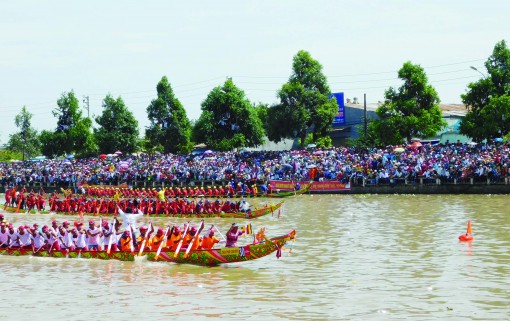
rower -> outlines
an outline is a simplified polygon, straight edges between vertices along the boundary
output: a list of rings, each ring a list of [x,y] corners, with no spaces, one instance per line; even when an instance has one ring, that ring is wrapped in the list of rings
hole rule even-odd
[[[173,229],[173,233],[168,237],[167,242],[167,247],[168,247],[170,251],[175,251],[179,243],[182,238],[182,233],[179,227],[180,226],[174,226]]]
[[[7,245],[8,243],[9,248],[13,246],[17,246],[17,240],[18,234],[11,223],[9,223],[8,228],[8,240]]]
[[[209,250],[213,248],[215,244],[219,242],[220,240],[214,236],[214,230],[211,228],[209,231],[208,235],[203,238],[201,244],[201,248],[204,250]]]
[[[86,233],[83,229],[83,222],[82,224],[81,222],[76,225],[76,229],[71,230],[72,235],[74,244],[75,244],[75,249],[79,251],[82,250],[87,250]]]
[[[72,236],[69,232],[64,224],[63,225],[59,227],[59,229],[58,238],[61,249],[74,250],[74,245],[73,241]]]
[[[231,227],[227,233],[226,234],[226,247],[228,248],[237,246],[237,243],[238,237],[244,233],[243,231],[239,230],[238,225],[235,223],[233,223]]]
[[[29,231],[30,227],[26,228],[25,226],[20,226],[19,229],[17,240],[17,247],[18,245],[20,249],[30,249],[32,248],[31,235]]]
[[[101,231],[97,226],[96,228],[95,221],[90,219],[89,223],[89,227],[86,232],[86,233],[88,237],[87,242],[87,246],[89,250],[93,250],[98,251],[99,249],[99,240],[101,236]]]
[[[151,250],[150,245],[150,236],[154,229],[151,223],[151,229],[149,232],[149,228],[145,226],[142,226],[138,229],[140,230],[140,234],[137,238],[137,242],[140,246],[147,237],[148,242],[146,242],[146,244],[144,248],[144,251],[149,251]],[[139,249],[138,249],[136,250],[141,250]]]
[[[39,230],[35,227],[35,223],[34,226],[30,229],[31,235],[32,244],[35,251],[39,250],[40,248],[44,246],[45,243],[44,238]]]
[[[198,232],[197,227],[193,226],[192,226],[188,234],[185,239],[185,244],[186,248],[189,246],[191,246],[191,250],[196,250],[200,247],[201,239],[201,238],[198,234],[195,238],[195,236]],[[190,244],[192,240],[193,242],[194,243]]]
[[[162,242],[164,242],[165,238],[164,230],[162,228],[158,228],[158,229],[155,235],[151,237],[149,244],[150,247],[152,251],[154,251],[158,250],[159,247]]]
[[[1,222],[0,225],[0,248],[7,248],[8,246],[9,235],[8,234],[8,230],[6,226],[5,222]]]
[[[42,227],[43,235],[42,235],[46,244],[47,249],[50,250],[60,250],[60,246],[58,241],[57,238],[57,234],[51,229],[47,226],[46,225]]]

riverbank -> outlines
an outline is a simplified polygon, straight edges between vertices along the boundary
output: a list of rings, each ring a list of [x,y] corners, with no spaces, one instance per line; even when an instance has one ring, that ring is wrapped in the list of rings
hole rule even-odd
[[[510,177],[502,177],[498,179],[493,179],[485,178],[481,179],[469,178],[462,180],[453,179],[449,180],[418,178],[414,179],[391,179],[385,180],[365,179],[353,180],[347,183],[343,183],[344,188],[337,190],[310,190],[308,194],[510,194]],[[217,181],[191,181],[189,185],[179,182],[161,183],[161,184],[137,181],[132,183],[129,187],[144,189],[190,186],[225,186],[229,182]],[[46,184],[35,183],[31,184],[19,186],[18,191],[25,187],[28,192],[33,191],[36,193],[40,191],[49,194],[55,191],[60,192],[64,189],[70,189],[75,193],[79,193],[80,190],[77,184]],[[114,185],[100,184],[99,186],[115,188],[120,185]],[[0,193],[4,194],[6,190],[5,186],[0,186]],[[259,192],[261,183],[257,183]],[[339,182],[331,180],[326,182]]]

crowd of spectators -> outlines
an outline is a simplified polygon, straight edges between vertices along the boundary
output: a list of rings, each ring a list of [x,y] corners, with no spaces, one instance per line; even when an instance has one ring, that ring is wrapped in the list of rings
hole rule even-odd
[[[16,185],[35,185],[78,186],[84,183],[93,184],[117,185],[123,183],[136,187],[140,182],[162,184],[188,184],[193,181],[235,181],[265,182],[269,180],[283,180],[306,181],[311,179],[318,180],[337,180],[345,183],[350,182],[355,185],[364,182],[380,184],[402,180],[415,180],[419,178],[448,182],[468,180],[498,180],[510,175],[510,144],[491,142],[477,145],[456,143],[416,146],[388,146],[384,148],[359,148],[341,147],[326,149],[316,149],[281,151],[208,152],[196,155],[184,155],[162,154],[153,155],[141,154],[125,155],[119,154],[104,158],[46,160],[0,163],[0,183],[5,187]]]

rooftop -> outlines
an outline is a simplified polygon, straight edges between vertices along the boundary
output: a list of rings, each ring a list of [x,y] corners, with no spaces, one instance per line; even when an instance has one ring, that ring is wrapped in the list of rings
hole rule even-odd
[[[443,116],[457,116],[462,117],[466,115],[467,111],[467,110],[464,104],[439,104],[440,109],[442,110]],[[375,111],[379,105],[381,103],[370,103],[368,104],[367,105],[367,110],[370,111]],[[362,109],[364,108],[363,104],[360,104],[346,103],[345,106],[346,107]]]

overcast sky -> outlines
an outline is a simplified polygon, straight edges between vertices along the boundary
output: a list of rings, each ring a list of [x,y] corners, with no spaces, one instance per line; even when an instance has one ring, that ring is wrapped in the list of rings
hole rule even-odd
[[[230,76],[252,102],[277,103],[276,92],[290,75],[293,56],[303,48],[320,62],[333,92],[345,92],[346,98],[361,97],[366,93],[369,104],[383,99],[384,89],[400,85],[396,72],[408,60],[424,67],[431,83],[437,90],[443,103],[458,103],[468,83],[483,76],[469,67],[474,66],[484,73],[483,63],[489,57],[496,42],[502,40],[510,41],[510,1],[396,1],[300,1],[296,0],[280,1],[153,1],[18,1],[2,1],[0,8],[0,108],[3,124],[0,128],[0,143],[5,143],[16,130],[14,119],[24,104],[33,115],[32,126],[37,129],[56,129],[56,120],[51,113],[62,93],[73,90],[81,102],[84,95],[90,96],[90,115],[100,115],[102,99],[109,93],[116,97],[121,96],[138,120],[141,133],[147,124],[146,107],[156,95],[155,87],[163,75],[167,76],[178,98],[184,106],[190,119],[197,119],[201,112],[200,105],[212,88],[221,84]]]

